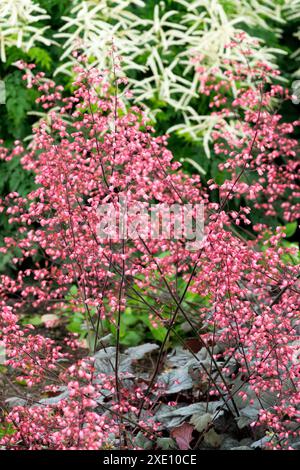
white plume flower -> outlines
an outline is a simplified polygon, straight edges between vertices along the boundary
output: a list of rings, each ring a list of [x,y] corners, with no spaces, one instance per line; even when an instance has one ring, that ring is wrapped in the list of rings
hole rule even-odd
[[[34,24],[38,22],[49,18],[44,9],[41,8],[37,3],[30,0],[0,0],[0,57],[2,62],[6,62],[6,50],[8,47],[15,46],[24,50],[27,51],[37,42],[42,43],[49,46],[52,42],[43,35],[48,28],[48,26],[39,26]]]
[[[286,19],[290,22],[294,22],[294,21],[299,23],[300,17],[300,0],[285,0],[285,3],[283,9]],[[291,59],[295,59],[300,62],[300,47],[292,54]],[[297,39],[300,40],[300,27],[299,25],[297,32],[294,34]],[[299,69],[294,73],[295,77],[300,78],[300,66]]]
[[[107,68],[109,61],[108,53],[111,49],[113,41],[115,47],[122,56],[125,62],[125,68],[140,68],[134,61],[135,57],[139,54],[140,44],[140,34],[137,26],[142,24],[145,28],[147,24],[146,20],[141,20],[127,9],[130,5],[140,6],[144,6],[144,2],[140,0],[121,0],[117,1],[103,0],[89,0],[85,1],[73,0],[73,6],[70,17],[61,17],[65,23],[55,37],[64,40],[64,52],[61,57],[61,61],[66,61],[58,68],[56,73],[63,72],[68,73],[74,61],[72,57],[72,52],[80,46],[84,49],[85,54],[89,57],[93,59],[92,65],[102,68]],[[145,70],[141,66],[140,70]]]
[[[225,48],[246,25],[274,32],[274,21],[278,25],[274,33],[280,37],[280,29],[285,21],[284,9],[287,2],[299,2],[300,0],[220,0],[174,0],[168,4],[163,1],[157,2],[149,15],[149,4],[141,0],[70,0],[71,8],[69,15],[62,17],[64,24],[55,36],[62,43],[61,65],[57,68],[56,73],[72,74],[72,67],[76,61],[73,52],[79,48],[88,56],[90,65],[103,69],[110,68],[112,43],[122,61],[122,68],[128,79],[128,86],[131,90],[136,102],[142,105],[149,104],[148,114],[154,121],[156,115],[168,106],[176,110],[180,123],[170,128],[170,132],[183,133],[193,139],[202,138],[205,150],[208,157],[210,137],[215,125],[215,118],[209,115],[200,115],[195,106],[199,93],[199,81],[192,59],[201,54],[203,63],[206,67],[219,69],[221,75],[224,58],[242,60],[242,54],[235,50]],[[277,53],[283,53],[282,49],[267,48],[261,40],[255,50],[255,58],[274,65]],[[10,2],[2,0],[2,4],[11,5],[22,4],[24,9],[36,18],[45,18],[44,12],[30,0],[15,0]],[[14,17],[25,18],[25,14],[21,14],[22,8],[16,7]],[[248,33],[245,33],[246,39],[251,39]],[[33,6],[31,11],[27,5]]]
[[[227,13],[220,0],[174,0],[174,9],[171,9],[162,1],[154,6],[152,18],[142,18],[133,13],[134,6],[143,7],[143,2],[126,0],[115,1],[105,0],[73,0],[73,8],[69,17],[62,17],[65,23],[56,36],[64,40],[64,52],[61,59],[65,61],[57,71],[69,73],[73,62],[72,51],[81,44],[85,54],[91,59],[93,65],[102,68],[108,67],[110,50],[112,41],[122,59],[122,66],[129,76],[129,85],[137,102],[151,101],[152,118],[160,111],[159,102],[162,106],[169,105],[182,114],[182,124],[171,129],[186,132],[194,139],[198,134],[213,128],[210,116],[199,116],[191,106],[192,99],[198,96],[199,83],[191,59],[200,52],[205,58],[206,65],[217,67],[230,54],[225,47],[235,36],[237,32],[242,32],[242,23],[269,29],[267,18],[277,21],[279,26],[284,22],[278,2],[267,0],[260,1],[232,0],[227,2]],[[275,62],[275,53],[283,52],[261,46],[256,49],[256,57],[270,64]]]

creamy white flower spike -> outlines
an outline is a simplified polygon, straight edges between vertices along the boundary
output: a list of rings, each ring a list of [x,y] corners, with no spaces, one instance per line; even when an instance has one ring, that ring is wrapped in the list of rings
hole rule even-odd
[[[39,6],[39,4],[30,0],[1,0],[0,5],[0,58],[2,62],[6,62],[6,50],[8,47],[15,46],[24,50],[27,51],[36,43],[41,43],[47,46],[51,45],[51,40],[45,37],[44,33],[48,28],[48,26],[42,25],[38,25],[37,22],[49,19],[49,17],[44,9]]]

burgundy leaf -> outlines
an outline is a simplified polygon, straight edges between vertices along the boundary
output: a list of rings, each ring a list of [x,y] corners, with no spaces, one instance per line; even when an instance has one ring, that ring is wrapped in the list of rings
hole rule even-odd
[[[192,439],[193,426],[192,425],[187,423],[183,423],[178,427],[174,428],[171,432],[171,436],[175,439],[180,450],[188,450],[190,447],[190,443]]]

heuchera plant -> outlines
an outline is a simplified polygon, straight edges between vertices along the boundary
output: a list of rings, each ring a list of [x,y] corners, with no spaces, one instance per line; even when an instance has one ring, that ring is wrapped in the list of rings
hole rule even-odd
[[[109,74],[86,68],[85,58],[78,56],[77,76],[72,97],[64,98],[62,89],[39,73],[33,76],[33,67],[22,64],[29,86],[37,86],[41,94],[39,101],[49,113],[50,123],[42,122],[37,129],[30,150],[17,141],[11,154],[3,147],[0,154],[3,159],[20,158],[24,167],[35,175],[36,189],[24,198],[13,192],[2,201],[2,210],[18,228],[18,237],[6,238],[2,253],[11,253],[16,275],[1,275],[1,337],[6,347],[7,363],[30,387],[42,383],[45,392],[54,395],[54,399],[30,399],[10,410],[7,419],[16,432],[2,439],[3,447],[19,449],[67,449],[142,448],[138,435],[155,442],[165,428],[155,414],[161,405],[171,408],[177,405],[164,395],[169,384],[163,383],[160,369],[170,335],[183,342],[177,321],[184,321],[198,341],[200,350],[196,355],[186,342],[185,347],[197,363],[197,380],[201,385],[200,402],[220,400],[219,410],[212,419],[212,424],[224,410],[238,422],[245,416],[255,432],[268,433],[267,445],[274,449],[291,448],[299,436],[299,269],[296,263],[296,250],[283,244],[284,228],[271,229],[262,224],[255,224],[256,239],[243,236],[243,231],[251,222],[251,210],[262,209],[273,216],[275,203],[289,222],[298,216],[299,207],[296,174],[296,142],[289,136],[294,125],[281,123],[279,115],[270,110],[274,96],[287,96],[282,87],[270,84],[267,89],[267,79],[272,81],[275,73],[261,63],[249,72],[246,63],[234,63],[235,73],[229,71],[224,80],[216,80],[199,67],[203,93],[210,95],[219,120],[214,136],[217,151],[227,159],[222,167],[227,169],[228,177],[220,187],[220,200],[216,203],[212,196],[218,185],[212,180],[206,190],[199,178],[186,175],[168,150],[166,137],[155,137],[140,108],[123,108],[119,95],[124,79],[118,78],[118,65],[114,67],[112,81]],[[122,196],[130,204],[203,204],[205,208],[205,233],[201,244],[193,251],[188,250],[184,239],[124,239],[99,237],[97,208],[104,202],[118,204]],[[70,348],[66,353],[51,340],[36,334],[31,327],[22,328],[18,323],[18,316],[27,305],[63,314],[66,296],[75,283],[78,289],[72,300],[73,313],[80,312],[85,315],[89,338],[89,356],[79,361],[76,341],[68,341]],[[132,375],[132,363],[120,350],[120,330],[129,299],[146,311],[153,326],[164,325],[166,332],[150,377]],[[102,335],[102,322],[108,320],[116,327],[116,348],[106,348]],[[234,113],[241,115],[233,135],[229,132],[225,122]],[[105,354],[109,364],[107,368],[97,366],[98,355]],[[231,90],[234,82],[237,89],[236,97],[224,98],[223,90]],[[254,81],[245,87],[243,77],[250,73]],[[186,300],[189,293],[195,300],[191,309]],[[203,434],[209,430],[198,426],[197,430]]]
[[[291,98],[287,89],[278,83],[279,71],[260,61],[250,66],[250,60],[254,58],[251,47],[242,46],[245,36],[241,34],[227,46],[231,49],[239,49],[242,60],[224,60],[221,68],[216,67],[213,74],[207,73],[201,63],[196,65],[201,83],[201,91],[209,97],[212,116],[216,116],[216,124],[212,137],[216,154],[226,158],[226,162],[218,167],[227,173],[227,177],[220,187],[221,197],[225,197],[235,181],[234,188],[229,198],[243,198],[266,218],[277,216],[288,222],[298,219],[300,207],[298,141],[292,136],[300,121],[282,122],[282,117],[276,109],[285,101]]]

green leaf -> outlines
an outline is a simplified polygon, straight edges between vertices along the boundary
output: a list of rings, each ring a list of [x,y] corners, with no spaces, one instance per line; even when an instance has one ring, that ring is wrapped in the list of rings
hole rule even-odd
[[[284,230],[286,235],[286,238],[289,238],[294,235],[297,229],[297,224],[298,226],[297,221],[286,224],[286,225]]]
[[[29,50],[28,54],[30,58],[31,61],[38,65],[47,70],[51,69],[52,62],[52,58],[51,57],[46,50],[39,47],[34,47]]]
[[[39,326],[43,324],[43,322],[40,315],[36,315],[31,317],[26,317],[22,322],[24,325],[29,324],[33,325],[34,326]]]
[[[120,341],[122,345],[127,346],[136,346],[140,343],[142,339],[142,334],[141,336],[138,332],[132,331],[128,331]]]
[[[160,342],[162,342],[164,339],[167,333],[167,329],[163,326],[153,327],[153,326],[149,319],[147,315],[144,315],[140,317],[144,323],[150,330],[154,338],[155,339]]]
[[[82,314],[78,312],[72,312],[71,315],[71,319],[68,324],[67,326],[67,330],[74,333],[83,334],[84,328],[83,329],[85,319],[83,314]]]
[[[130,307],[126,308],[126,309],[122,318],[122,322],[127,326],[134,326],[138,321],[138,316],[132,312],[132,310]]]
[[[76,285],[72,285],[69,291],[69,293],[72,297],[76,297],[78,293],[78,289]]]
[[[22,128],[27,122],[27,112],[33,108],[34,102],[37,96],[37,92],[32,89],[27,89],[22,79],[22,75],[20,71],[15,71],[4,78],[6,92],[6,109],[9,122],[11,127],[10,131],[16,139],[22,135]]]
[[[208,428],[208,427],[212,422],[213,417],[212,416],[210,413],[198,414],[200,413],[194,413],[190,420],[190,423],[194,425],[195,429],[199,432],[202,432]]]
[[[9,435],[13,435],[16,431],[12,424],[8,423],[4,423],[3,426],[1,423],[0,430],[0,438],[2,438]]]
[[[135,445],[140,448],[146,450],[151,449],[153,446],[153,441],[152,441],[148,438],[140,431],[137,435],[135,439]]]
[[[176,447],[176,445],[175,441],[171,438],[162,437],[157,439],[157,445],[159,449],[166,450],[175,449]]]

